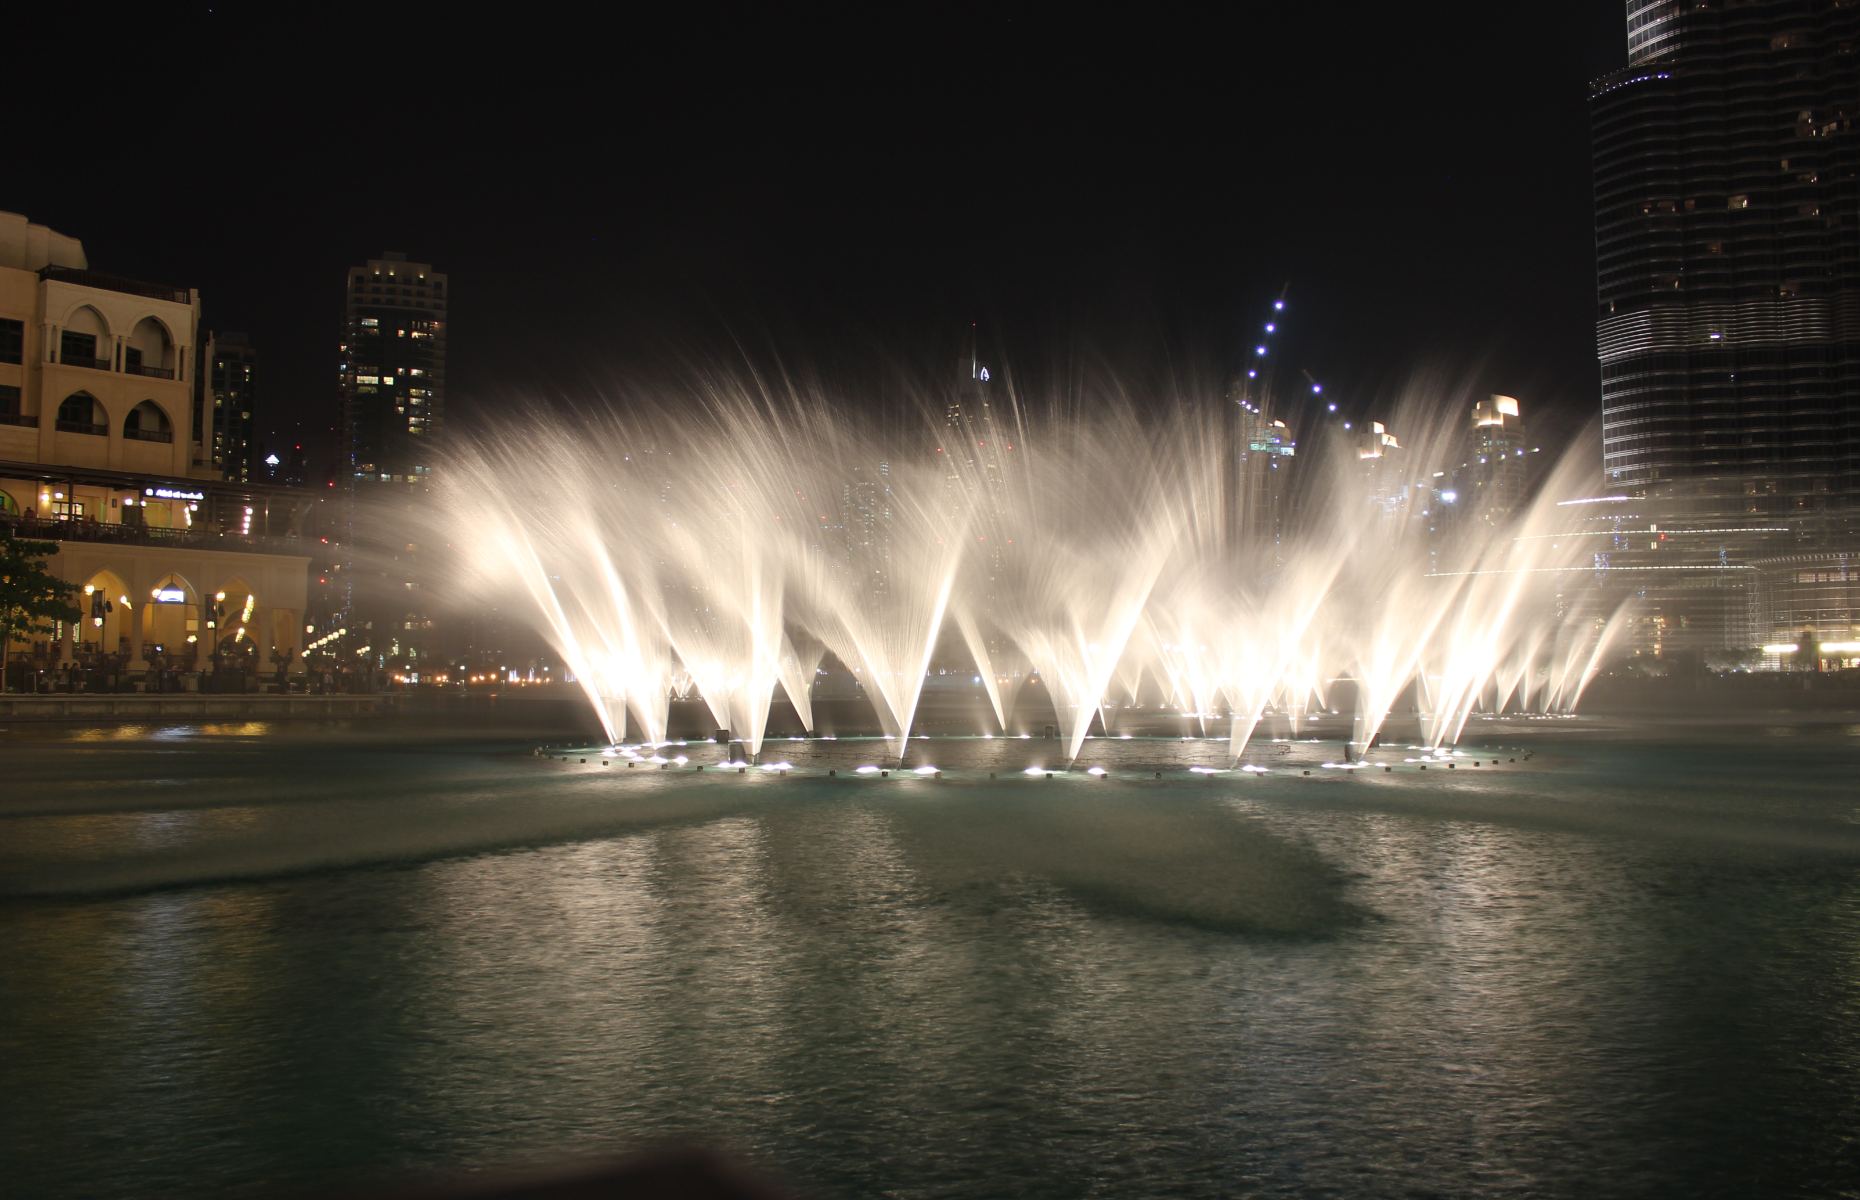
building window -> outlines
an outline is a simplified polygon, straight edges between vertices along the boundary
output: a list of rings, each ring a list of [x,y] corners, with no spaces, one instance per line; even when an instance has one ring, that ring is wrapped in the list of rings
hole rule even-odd
[[[0,319],[0,363],[21,364],[23,359],[24,324],[20,320]]]
[[[125,421],[124,438],[131,440],[168,443],[173,441],[172,426],[165,412],[151,401],[143,401],[132,409]]]
[[[60,362],[94,367],[97,363],[97,340],[94,334],[66,330],[61,332],[60,355]]]
[[[68,397],[61,403],[56,420],[56,428],[61,431],[107,437],[108,428],[104,421],[102,408],[88,392],[77,392]]]
[[[0,385],[0,424],[26,424],[27,420],[21,416],[21,391],[19,387],[10,385]]]

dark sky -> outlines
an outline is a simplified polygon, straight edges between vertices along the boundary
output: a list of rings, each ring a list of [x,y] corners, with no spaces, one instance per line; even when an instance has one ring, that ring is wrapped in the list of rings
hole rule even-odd
[[[84,240],[93,268],[201,288],[212,326],[250,331],[263,354],[260,437],[328,446],[344,269],[392,247],[451,274],[450,394],[453,414],[468,420],[524,396],[579,404],[740,342],[801,368],[859,380],[949,355],[970,319],[1023,378],[1039,383],[1089,362],[1153,380],[1159,367],[1199,379],[1237,366],[1272,296],[1289,289],[1282,361],[1326,379],[1328,392],[1365,411],[1415,370],[1432,366],[1526,398],[1527,412],[1579,423],[1596,409],[1586,85],[1623,59],[1621,0],[1486,3],[1279,6],[1220,24],[1126,10],[1096,19],[1014,6],[802,21],[704,12],[680,27],[588,22],[587,10],[505,6],[486,24],[423,25],[385,9],[344,9],[327,23],[284,23],[242,6],[186,7],[143,22],[135,39],[100,38],[76,82],[63,29],[43,33],[25,93],[52,98],[14,130],[25,168],[0,173],[0,205]]]

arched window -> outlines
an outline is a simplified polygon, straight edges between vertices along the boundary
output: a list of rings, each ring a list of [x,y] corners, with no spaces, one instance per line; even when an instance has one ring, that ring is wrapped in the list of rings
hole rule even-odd
[[[135,406],[125,419],[123,435],[129,440],[169,443],[173,441],[172,425],[166,413],[151,400],[144,400]]]
[[[66,320],[60,334],[60,348],[59,359],[61,363],[101,370],[111,370],[113,343],[108,326],[96,309],[86,305],[78,308]]]
[[[67,397],[60,405],[55,427],[60,431],[107,437],[108,429],[103,409],[93,396],[86,392],[77,392]]]
[[[175,379],[173,344],[165,325],[152,317],[144,317],[134,328],[125,346],[124,368],[126,373],[164,379]]]

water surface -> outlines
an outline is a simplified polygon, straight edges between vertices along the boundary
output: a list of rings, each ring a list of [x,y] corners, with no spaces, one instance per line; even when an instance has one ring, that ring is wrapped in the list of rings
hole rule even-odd
[[[28,1196],[243,1195],[391,1183],[456,1169],[557,1162],[676,1140],[723,1146],[810,1196],[1023,1196],[1855,1194],[1860,1155],[1860,728],[1773,724],[1476,728],[1469,738],[1517,763],[1356,776],[1294,766],[1265,778],[1187,776],[1182,766],[1219,756],[1196,745],[1087,743],[1113,778],[1013,776],[1041,747],[931,743],[943,780],[850,778],[860,744],[791,748],[793,762],[842,769],[839,779],[653,771],[530,758],[524,744],[236,726],[0,734],[0,1177]]]

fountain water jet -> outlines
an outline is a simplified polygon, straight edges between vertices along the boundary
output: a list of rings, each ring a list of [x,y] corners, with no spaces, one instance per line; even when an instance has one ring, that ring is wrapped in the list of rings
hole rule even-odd
[[[1353,695],[1352,756],[1371,746],[1405,695],[1414,694],[1428,746],[1453,742],[1474,710],[1535,706],[1567,712],[1600,665],[1620,620],[1564,601],[1583,575],[1578,539],[1559,536],[1572,519],[1553,502],[1581,472],[1571,464],[1510,522],[1467,524],[1441,539],[1422,518],[1460,423],[1423,407],[1407,410],[1409,459],[1370,458],[1347,439],[1301,450],[1303,503],[1268,527],[1235,483],[1225,436],[1192,400],[1145,411],[1115,396],[1099,397],[1088,418],[1061,403],[1030,413],[1016,399],[982,421],[930,418],[916,434],[878,434],[815,391],[706,377],[693,405],[566,423],[535,415],[523,431],[464,444],[438,477],[440,534],[466,549],[476,588],[517,592],[616,744],[632,719],[647,742],[665,740],[672,696],[695,696],[758,757],[778,687],[808,731],[816,727],[816,679],[854,677],[902,762],[930,672],[973,667],[1000,730],[1013,732],[1024,683],[1040,680],[1070,763],[1097,720],[1110,730],[1119,704],[1179,705],[1202,730],[1219,727],[1237,764],[1262,724],[1295,737],[1340,680]]]

